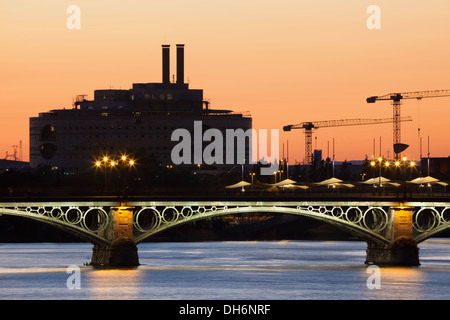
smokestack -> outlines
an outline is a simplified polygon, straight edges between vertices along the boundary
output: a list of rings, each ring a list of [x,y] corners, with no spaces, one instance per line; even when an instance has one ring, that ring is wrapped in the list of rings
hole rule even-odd
[[[177,50],[177,84],[183,84],[184,82],[184,44],[176,44]]]
[[[166,84],[170,83],[170,45],[162,45],[162,74],[163,72],[162,82]]]

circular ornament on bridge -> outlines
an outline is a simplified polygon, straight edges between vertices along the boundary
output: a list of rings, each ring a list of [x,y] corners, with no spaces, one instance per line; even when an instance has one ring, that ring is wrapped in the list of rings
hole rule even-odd
[[[320,206],[318,210],[320,214],[325,214],[327,212],[327,208],[324,206]]]
[[[344,213],[343,209],[340,207],[333,207],[333,209],[331,209],[331,215],[336,218],[341,218]]]
[[[161,214],[162,220],[167,223],[175,222],[178,218],[179,213],[175,207],[167,207],[165,208],[164,208]]]
[[[190,206],[186,206],[181,209],[180,213],[184,218],[188,218],[192,216],[193,215],[193,211],[191,207]]]
[[[437,209],[424,207],[420,209],[414,214],[413,225],[413,227],[417,230],[421,232],[426,232],[432,230],[435,225],[439,224],[439,220],[440,216],[438,211],[436,210]]]
[[[442,221],[443,221],[443,223],[449,224],[450,222],[450,207],[445,207],[441,212],[440,216]]]
[[[60,219],[63,214],[63,212],[61,208],[57,207],[53,208],[50,212],[50,217],[51,217],[55,219]]]
[[[140,210],[136,213],[134,224],[137,229],[142,232],[148,232],[154,229],[158,228],[161,223],[161,216],[159,212],[156,208],[152,207],[145,207]]]
[[[90,208],[86,211],[85,211],[82,217],[81,223],[84,228],[89,231],[94,232],[99,232],[105,228],[107,226],[108,222],[108,215],[106,211],[102,208]]]
[[[74,225],[79,224],[82,218],[82,214],[81,210],[77,207],[70,207],[63,215],[63,219],[67,222]]]
[[[47,212],[46,211],[44,207],[40,207],[37,209],[37,213],[41,215],[43,215]]]
[[[204,206],[200,206],[198,209],[198,211],[201,215],[202,214],[206,212],[206,208]]]
[[[362,218],[362,212],[360,208],[356,207],[349,207],[345,213],[345,217],[348,222],[351,222],[356,224],[360,222]]]
[[[362,220],[364,227],[365,227],[370,230],[378,232],[382,230],[387,226],[388,222],[388,216],[384,209],[380,207],[370,207],[364,212]]]

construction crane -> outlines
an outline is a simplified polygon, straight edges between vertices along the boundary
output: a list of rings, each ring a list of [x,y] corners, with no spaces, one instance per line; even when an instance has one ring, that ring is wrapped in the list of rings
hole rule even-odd
[[[305,137],[305,154],[308,165],[313,163],[312,140],[312,130],[315,129],[327,127],[353,126],[358,125],[366,125],[388,123],[395,121],[393,118],[382,118],[380,119],[350,119],[334,120],[324,121],[304,122],[297,124],[284,126],[283,129],[285,131],[290,131],[293,129],[304,129]],[[411,117],[402,117],[399,121],[412,121]]]
[[[394,153],[396,154],[396,158],[399,158],[399,154],[406,149],[408,145],[401,143],[401,135],[400,116],[401,112],[400,108],[401,104],[401,100],[406,99],[415,99],[420,100],[424,98],[443,97],[450,96],[450,90],[446,89],[447,90],[440,90],[418,91],[414,92],[392,93],[386,94],[382,96],[373,96],[366,99],[367,103],[374,103],[380,100],[392,100],[393,110],[393,137]]]
[[[20,139],[20,146],[16,145],[13,145],[14,152],[12,155],[7,152],[9,151],[6,151],[6,154],[4,160],[13,159],[13,161],[22,161],[22,142]],[[20,148],[18,154],[18,148]]]

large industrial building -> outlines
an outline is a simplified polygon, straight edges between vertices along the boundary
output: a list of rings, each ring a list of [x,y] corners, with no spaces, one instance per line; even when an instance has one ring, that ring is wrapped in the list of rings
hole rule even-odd
[[[130,90],[94,90],[94,100],[87,100],[85,95],[77,96],[72,108],[52,110],[30,118],[30,166],[34,168],[42,165],[61,169],[65,172],[78,172],[92,167],[95,160],[106,154],[111,157],[126,153],[132,154],[138,151],[153,155],[164,165],[172,165],[171,150],[179,142],[171,141],[172,131],[183,127],[193,134],[195,121],[201,121],[204,129],[215,128],[224,133],[226,129],[241,129],[246,130],[252,127],[251,116],[229,110],[212,110],[203,97],[203,90],[189,88],[189,84],[184,82],[184,45],[177,43],[177,77],[176,82],[170,80],[170,45],[162,45],[162,83],[134,83]]]

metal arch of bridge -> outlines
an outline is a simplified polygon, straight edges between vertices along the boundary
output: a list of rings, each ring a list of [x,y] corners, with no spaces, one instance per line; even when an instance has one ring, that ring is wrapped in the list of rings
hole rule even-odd
[[[392,242],[392,210],[396,207],[412,208],[412,239],[419,243],[435,234],[450,228],[450,202],[408,202],[400,203],[392,201],[290,201],[194,201],[131,201],[126,205],[133,210],[133,226],[134,242],[138,243],[155,234],[193,221],[226,215],[248,213],[254,212],[288,214],[308,217],[328,223],[345,230],[363,240],[381,245],[386,245]],[[110,212],[121,206],[115,201],[105,201],[101,202],[85,201],[83,202],[34,202],[0,203],[0,214],[18,216],[50,224],[97,245],[109,245],[114,240],[107,236],[105,229],[113,223]]]
[[[22,217],[48,224],[87,241],[95,245],[107,245],[111,242],[101,235],[110,222],[108,211],[118,203],[110,201],[104,203],[90,202],[46,202],[48,203],[35,202],[0,203],[0,214]]]
[[[432,236],[448,229],[450,229],[450,203],[438,203],[434,206],[420,206],[417,203],[416,209],[413,216],[413,236],[414,240],[418,243],[422,242]]]
[[[390,240],[381,235],[382,231],[387,228],[389,221],[388,207],[384,207],[376,204],[362,206],[355,203],[336,207],[336,204],[323,202],[317,205],[295,202],[225,202],[215,203],[207,202],[185,203],[161,202],[148,205],[136,203],[134,224],[136,244],[147,238],[168,229],[199,220],[227,215],[250,213],[272,213],[298,215],[326,222],[357,236],[363,240],[369,241],[380,244],[389,244]],[[143,214],[147,214],[147,220],[140,218]]]

